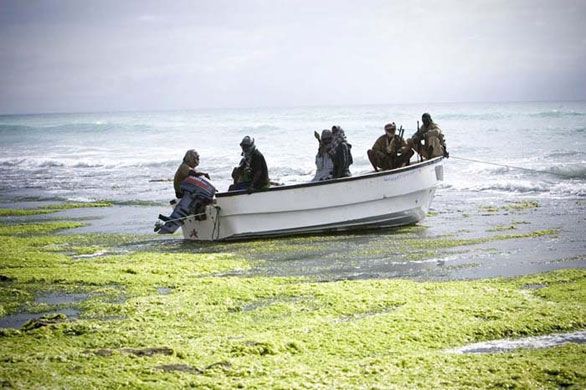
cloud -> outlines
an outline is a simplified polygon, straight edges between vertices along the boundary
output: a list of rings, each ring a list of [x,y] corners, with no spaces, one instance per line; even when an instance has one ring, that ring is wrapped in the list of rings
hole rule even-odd
[[[347,1],[250,1],[123,2],[108,1],[88,4],[79,2],[35,3],[12,1],[3,2],[0,20],[0,112],[131,110],[242,106],[393,103],[407,102],[488,100],[585,99],[586,92],[575,87],[585,85],[586,28],[580,17],[586,13],[586,3],[572,0],[427,1],[393,2],[373,0],[361,2]]]

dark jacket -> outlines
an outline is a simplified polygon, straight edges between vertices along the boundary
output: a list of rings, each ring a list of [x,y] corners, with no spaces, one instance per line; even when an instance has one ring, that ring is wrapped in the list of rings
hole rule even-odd
[[[250,169],[250,174],[252,178],[251,188],[256,189],[260,189],[269,186],[269,181],[268,170],[266,162],[264,157],[261,152],[257,148],[251,152]]]
[[[337,146],[335,150],[333,158],[332,157],[334,167],[333,172],[333,178],[349,177],[351,175],[349,167],[352,163],[352,157],[350,151],[349,145],[345,142],[340,142]]]

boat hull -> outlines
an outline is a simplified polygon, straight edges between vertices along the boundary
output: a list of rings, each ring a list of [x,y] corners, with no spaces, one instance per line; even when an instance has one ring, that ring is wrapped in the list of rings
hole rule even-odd
[[[217,193],[214,204],[207,206],[205,212],[205,220],[198,220],[194,217],[187,218],[182,228],[185,239],[208,241],[235,239],[245,239],[266,236],[280,236],[284,235],[400,226],[417,223],[424,218],[429,208],[438,183],[443,180],[443,164],[442,157],[395,170],[368,174],[357,177],[346,178],[317,183],[311,183],[279,187],[251,194],[241,193]]]

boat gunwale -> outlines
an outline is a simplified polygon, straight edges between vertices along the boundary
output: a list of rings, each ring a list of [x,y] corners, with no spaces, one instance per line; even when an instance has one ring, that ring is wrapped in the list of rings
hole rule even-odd
[[[361,175],[328,180],[287,185],[272,187],[265,189],[252,192],[252,194],[288,190],[316,186],[333,184],[343,182],[359,180],[376,177],[396,174],[430,165],[442,160],[444,157],[440,156],[432,159],[413,164],[408,166],[395,169],[377,172],[372,172]],[[245,195],[250,194],[245,190],[240,190],[236,191],[231,191],[219,192],[214,195],[219,198],[234,196]]]

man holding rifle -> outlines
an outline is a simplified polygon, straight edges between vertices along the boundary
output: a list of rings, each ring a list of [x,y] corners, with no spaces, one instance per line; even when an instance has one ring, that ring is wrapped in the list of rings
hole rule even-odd
[[[372,148],[367,151],[369,160],[376,171],[393,169],[408,165],[410,158],[414,153],[403,138],[403,128],[401,127],[399,131],[399,135],[396,134],[396,126],[394,122],[388,124],[384,126],[385,134],[378,138]]]
[[[430,113],[424,113],[422,116],[422,120],[423,124],[417,131],[407,142],[408,147],[414,150],[424,159],[429,159],[441,156],[448,158],[449,154],[446,147],[444,135],[439,127],[431,118]]]

